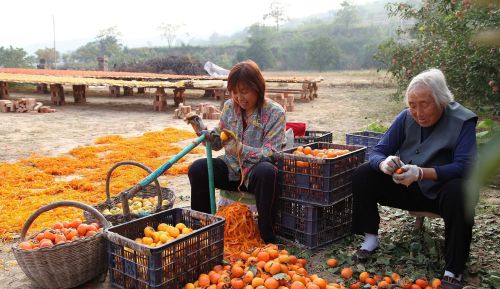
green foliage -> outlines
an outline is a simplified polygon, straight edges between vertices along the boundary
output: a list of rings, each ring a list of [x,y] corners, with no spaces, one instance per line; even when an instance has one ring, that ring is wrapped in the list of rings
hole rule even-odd
[[[118,30],[114,27],[102,31],[96,39],[80,47],[74,52],[63,55],[65,68],[94,69],[98,66],[96,58],[102,54],[108,55],[110,69],[132,63],[142,63],[152,59],[174,56],[188,55],[202,63],[210,61],[227,68],[242,60],[250,58],[256,61],[265,70],[310,70],[374,68],[381,64],[372,58],[380,43],[392,35],[394,25],[383,10],[383,0],[363,6],[349,5],[346,1],[340,11],[331,11],[320,17],[315,17],[308,20],[295,20],[296,24],[284,23],[284,11],[277,9],[278,24],[275,20],[271,27],[257,24],[228,38],[215,34],[203,46],[185,45],[176,46],[173,39],[170,47],[146,47],[129,49],[120,44]],[[164,38],[175,35],[175,30],[169,30],[167,34],[160,30]],[[276,20],[274,16],[268,19]]]
[[[485,111],[499,114],[498,99],[498,86],[488,84],[491,79],[499,84],[500,50],[496,45],[475,41],[479,32],[496,30],[500,21],[500,13],[497,12],[498,4],[484,5],[476,4],[471,6],[470,1],[455,1],[429,0],[421,7],[415,7],[411,5],[402,3],[388,5],[389,15],[398,16],[404,20],[411,21],[411,25],[400,27],[396,37],[383,43],[380,47],[376,57],[388,66],[388,71],[394,75],[397,81],[399,89],[394,96],[398,100],[402,95],[412,77],[421,72],[432,67],[438,67],[445,73],[450,89],[458,101],[472,105],[477,112]]]
[[[1,46],[0,49],[0,67],[32,67],[35,61],[34,57],[28,55],[28,53],[22,48],[16,48],[9,46],[8,48]]]
[[[314,39],[309,43],[308,52],[307,56],[310,64],[321,72],[327,69],[333,68],[336,63],[340,53],[339,49],[336,45],[333,39],[329,37],[320,36]]]
[[[478,145],[483,145],[488,142],[492,139],[495,133],[500,133],[500,125],[497,124],[494,120],[490,119],[485,119],[481,121],[480,121],[477,126],[476,128],[478,132],[476,134]]]
[[[388,129],[387,127],[378,122],[371,122],[366,128],[367,131],[377,132],[381,133],[385,133]]]
[[[60,53],[56,50],[53,49],[55,48],[47,48],[47,47],[43,49],[38,49],[35,53],[37,57],[37,59],[39,63],[42,58],[46,61],[46,68],[54,68],[54,60],[56,60],[56,63],[60,58]]]
[[[275,62],[275,59],[271,50],[270,43],[274,33],[269,27],[259,25],[255,23],[249,30],[249,36],[248,41],[250,45],[249,46],[246,51],[238,55],[238,62],[247,59],[251,59],[255,61],[262,69],[266,69],[274,66]]]

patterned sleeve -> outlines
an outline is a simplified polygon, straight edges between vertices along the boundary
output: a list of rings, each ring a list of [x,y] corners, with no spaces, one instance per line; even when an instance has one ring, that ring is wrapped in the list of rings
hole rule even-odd
[[[242,144],[241,155],[242,159],[247,163],[256,164],[264,157],[269,157],[275,152],[280,151],[285,140],[285,126],[286,122],[284,110],[280,107],[275,106],[269,112],[262,115],[262,123],[264,123],[264,137],[262,147],[258,147],[258,148]]]

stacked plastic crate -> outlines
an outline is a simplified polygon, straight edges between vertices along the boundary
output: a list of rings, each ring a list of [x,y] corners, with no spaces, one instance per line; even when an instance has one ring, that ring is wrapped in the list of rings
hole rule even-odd
[[[306,145],[314,149],[327,149],[348,150],[348,153],[332,158],[322,158],[293,154],[296,148],[280,152],[278,164],[280,173],[280,182],[282,189],[277,211],[276,222],[276,232],[281,237],[297,243],[304,247],[312,249],[332,242],[350,234],[352,214],[352,198],[351,179],[353,171],[364,162],[365,152],[365,147],[318,142]]]
[[[373,148],[380,140],[383,137],[384,133],[375,132],[369,131],[360,131],[362,132],[347,133],[346,136],[346,144],[349,145],[357,145],[364,146],[366,147],[365,160],[368,161],[370,153],[372,152]]]

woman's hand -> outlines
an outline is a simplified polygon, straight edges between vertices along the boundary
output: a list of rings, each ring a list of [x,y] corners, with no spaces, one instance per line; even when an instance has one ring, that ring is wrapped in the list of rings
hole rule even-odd
[[[379,167],[382,172],[386,174],[391,175],[393,174],[395,170],[404,165],[404,164],[400,159],[398,156],[389,156],[379,164]]]
[[[398,174],[397,173],[393,174],[393,181],[398,184],[402,184],[408,187],[409,186],[414,182],[417,181],[422,180],[423,176],[423,172],[422,169],[415,165],[405,165],[401,167],[402,173]]]

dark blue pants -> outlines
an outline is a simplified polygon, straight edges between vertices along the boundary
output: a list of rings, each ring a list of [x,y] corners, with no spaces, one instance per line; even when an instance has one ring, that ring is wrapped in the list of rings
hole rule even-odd
[[[356,234],[362,234],[367,233],[378,234],[380,219],[377,204],[413,211],[428,211],[438,214],[444,219],[445,227],[445,248],[444,255],[446,264],[445,269],[457,275],[462,273],[469,255],[472,236],[472,229],[474,222],[473,214],[466,214],[464,183],[464,179],[453,179],[444,184],[436,199],[430,199],[422,194],[418,185],[414,183],[408,187],[394,183],[391,176],[375,170],[366,162],[353,173],[353,214],[352,231]]]
[[[275,202],[278,195],[278,169],[271,162],[263,161],[254,166],[249,174],[249,184],[248,188],[242,185],[241,189],[255,195],[258,214],[258,225],[262,239],[267,243],[274,242],[275,236],[273,229],[274,220]],[[207,164],[207,159],[197,159],[189,168],[188,175],[191,186],[191,208],[200,212],[210,213],[210,203]],[[237,191],[240,181],[229,181],[228,176],[228,167],[222,159],[214,158],[213,162],[214,184],[216,188],[232,191]]]

